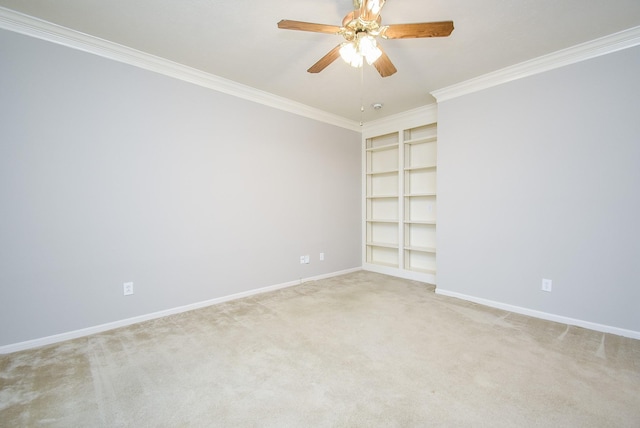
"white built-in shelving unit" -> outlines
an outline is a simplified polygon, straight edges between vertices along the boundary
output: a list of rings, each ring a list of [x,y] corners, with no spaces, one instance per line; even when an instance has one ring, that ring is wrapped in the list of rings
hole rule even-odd
[[[366,258],[368,262],[391,267],[399,267],[398,251],[399,247],[399,239],[398,224],[400,220],[399,215],[399,136],[397,132],[366,139],[366,236]]]
[[[404,243],[404,269],[436,275],[436,206],[437,142],[436,123],[412,129],[404,130]]]
[[[364,154],[364,242],[363,265],[365,269],[424,281],[435,284],[436,275],[437,129],[434,112],[421,118],[412,117],[408,124],[390,124],[363,132]]]

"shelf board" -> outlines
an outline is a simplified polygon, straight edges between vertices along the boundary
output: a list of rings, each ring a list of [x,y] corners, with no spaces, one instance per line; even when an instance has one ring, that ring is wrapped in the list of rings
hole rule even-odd
[[[368,153],[369,152],[381,151],[394,149],[399,147],[399,145],[396,141],[396,143],[389,144],[376,147],[365,148]]]
[[[406,245],[405,250],[419,252],[432,253],[436,253],[436,248],[434,247],[429,247],[411,246],[407,246]]]
[[[437,169],[437,165],[421,165],[417,166],[409,166],[404,168],[405,171],[424,170],[435,170]]]
[[[368,194],[367,199],[379,199],[398,198],[398,195],[369,195]]]
[[[399,221],[395,219],[367,219],[366,222],[373,223],[398,223]]]
[[[367,242],[366,245],[372,247],[380,247],[385,248],[398,249],[398,244],[389,243],[371,242]]]
[[[408,145],[417,144],[428,143],[433,142],[437,142],[437,135],[433,135],[433,136],[424,137],[415,139],[407,140],[404,141],[404,144],[410,144]]]
[[[379,171],[369,171],[365,174],[370,175],[380,175],[391,174],[395,174],[399,172],[399,171],[396,167],[396,169],[385,170]]]
[[[420,197],[435,196],[437,195],[436,192],[423,192],[421,193],[413,193],[403,195],[406,197]]]
[[[407,224],[412,224],[431,225],[436,225],[436,220],[405,220],[404,223]]]

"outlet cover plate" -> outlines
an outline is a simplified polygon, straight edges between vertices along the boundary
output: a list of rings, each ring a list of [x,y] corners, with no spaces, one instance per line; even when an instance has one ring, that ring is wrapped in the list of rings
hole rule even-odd
[[[133,293],[133,282],[127,282],[123,284],[123,293],[125,296],[134,294]]]
[[[542,283],[541,287],[542,291],[549,292],[553,291],[552,290],[552,280],[548,279],[542,279]]]

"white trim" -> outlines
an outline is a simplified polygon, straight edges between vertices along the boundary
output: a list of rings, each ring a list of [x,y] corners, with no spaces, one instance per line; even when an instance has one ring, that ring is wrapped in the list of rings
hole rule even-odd
[[[363,141],[371,137],[393,132],[404,129],[408,129],[437,122],[437,103],[431,104],[368,122],[364,123],[362,129]]]
[[[636,339],[640,339],[640,332],[591,322],[567,317],[512,305],[447,290],[436,288],[436,294],[456,298],[507,311],[559,323],[581,327],[592,330]]]
[[[0,346],[0,354],[7,354],[48,345],[79,338],[139,323],[218,304],[293,286],[298,285],[310,281],[315,281],[363,270],[358,267],[288,282],[251,290],[182,306],[134,317],[86,328],[17,343]]]
[[[358,122],[281,97],[168,60],[102,39],[79,32],[23,14],[4,8],[0,6],[0,28],[65,46],[178,79],[204,87],[291,113],[355,131],[360,132],[361,128]]]
[[[444,101],[492,87],[515,80],[572,64],[632,47],[640,45],[640,26],[638,26],[591,41],[584,43],[546,55],[508,67],[443,88],[430,92],[439,102]]]

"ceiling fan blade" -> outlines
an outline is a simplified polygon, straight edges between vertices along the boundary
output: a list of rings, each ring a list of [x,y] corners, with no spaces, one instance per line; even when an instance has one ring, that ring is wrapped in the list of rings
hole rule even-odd
[[[310,73],[319,73],[338,58],[340,57],[340,52],[341,44],[339,44],[307,70]]]
[[[365,21],[378,21],[381,10],[384,5],[386,0],[361,0],[360,2],[359,15],[358,13],[359,18]]]
[[[380,57],[372,64],[377,70],[382,77],[387,77],[392,75],[398,71],[380,45],[379,43],[377,47],[383,52]]]
[[[384,28],[381,32],[381,37],[389,39],[417,38],[432,37],[445,37],[450,35],[454,28],[452,21],[442,21],[440,22],[406,24],[400,24],[390,25]]]
[[[278,28],[283,29],[293,30],[314,32],[330,34],[336,34],[340,32],[341,27],[336,26],[304,22],[300,21],[286,20],[282,20],[278,22]]]

